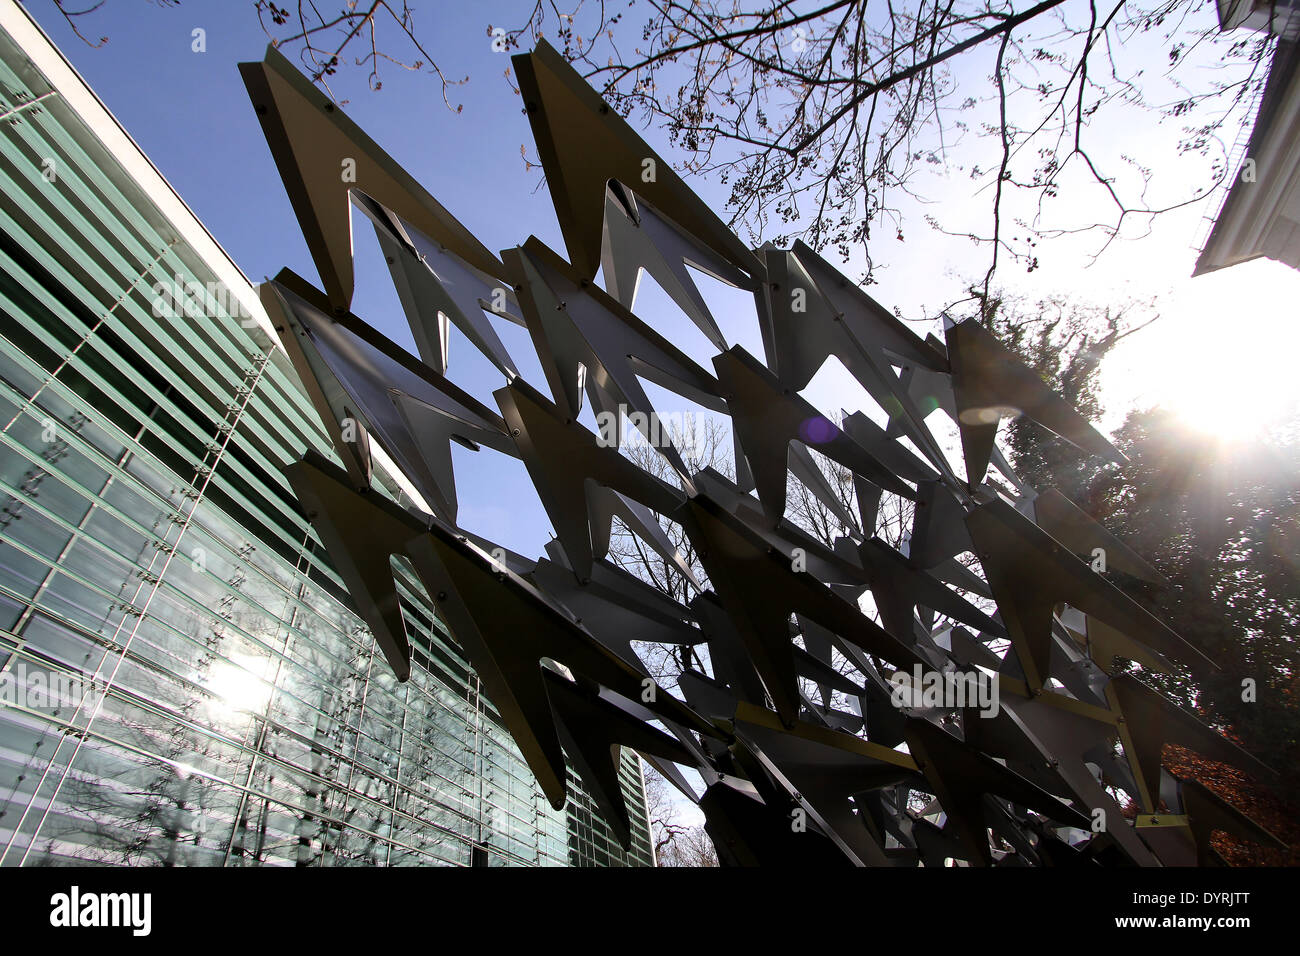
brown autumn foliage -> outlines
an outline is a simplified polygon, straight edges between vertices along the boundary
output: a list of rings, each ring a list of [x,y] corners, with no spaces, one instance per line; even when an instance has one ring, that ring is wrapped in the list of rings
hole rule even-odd
[[[1231,866],[1300,866],[1300,818],[1294,797],[1261,783],[1234,767],[1204,758],[1182,747],[1170,744],[1164,747],[1163,762],[1172,774],[1185,779],[1194,779],[1288,845],[1288,849],[1281,850],[1216,832],[1211,840],[1214,848]]]

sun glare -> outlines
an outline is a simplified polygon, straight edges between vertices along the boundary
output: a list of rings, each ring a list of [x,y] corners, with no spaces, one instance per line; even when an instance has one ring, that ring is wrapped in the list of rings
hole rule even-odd
[[[261,677],[266,665],[266,659],[244,654],[235,654],[231,661],[219,660],[213,663],[207,681],[207,688],[213,696],[211,704],[213,708],[228,717],[265,710],[272,693],[272,685]]]
[[[1228,441],[1252,441],[1273,427],[1300,415],[1300,372],[1294,367],[1300,348],[1300,274],[1268,260],[1257,260],[1188,281],[1162,308],[1161,318],[1118,348],[1104,377],[1108,415],[1121,417],[1127,408],[1160,405],[1176,414],[1190,429]]]

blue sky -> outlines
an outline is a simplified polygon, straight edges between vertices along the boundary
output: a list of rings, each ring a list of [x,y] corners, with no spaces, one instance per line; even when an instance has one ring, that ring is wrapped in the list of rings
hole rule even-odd
[[[138,0],[108,0],[102,12],[80,19],[83,33],[109,42],[92,49],[74,35],[49,0],[30,0],[28,7],[129,132],[254,282],[287,267],[316,282],[316,274],[235,65],[262,57],[267,40],[246,0],[189,0],[171,9]],[[999,281],[1026,295],[1062,294],[1079,303],[1158,295],[1162,319],[1119,349],[1106,371],[1107,427],[1113,428],[1133,402],[1185,405],[1196,418],[1222,428],[1296,407],[1287,364],[1300,346],[1294,303],[1300,300],[1300,273],[1262,261],[1191,281],[1195,236],[1208,207],[1204,203],[1159,220],[1147,237],[1117,244],[1097,264],[1084,267],[1099,238],[1061,239],[1043,247],[1043,266],[1031,275],[1015,264],[1004,267]],[[363,70],[345,68],[332,87],[350,115],[494,251],[519,244],[531,233],[563,252],[550,200],[536,170],[526,171],[520,150],[535,156],[529,126],[505,77],[509,56],[493,52],[487,26],[518,23],[520,3],[431,3],[417,7],[417,29],[448,78],[471,77],[448,94],[461,113],[446,109],[436,77],[384,66],[382,91],[369,90]],[[984,273],[988,250],[928,230],[920,216],[939,209],[952,225],[985,231],[989,181],[969,177],[971,164],[991,167],[989,144],[970,143],[929,169],[923,186],[935,205],[909,208],[904,241],[880,236],[872,254],[884,268],[872,295],[915,321],[961,296],[962,281]],[[549,527],[520,465],[492,453],[455,450],[463,525],[528,555],[539,554]],[[1195,171],[1176,156],[1177,128],[1143,115],[1119,115],[1098,133],[1098,152],[1112,160],[1127,154],[1158,171],[1152,189],[1177,192]],[[360,219],[354,236],[359,268],[355,312],[413,351],[412,341],[368,224]],[[708,369],[712,349],[676,309],[650,287],[636,310]],[[502,378],[465,340],[453,338],[449,376],[491,406]],[[702,288],[729,340],[762,355],[751,309],[723,288],[705,283]],[[805,394],[827,411],[862,406],[866,397],[842,371],[828,365]],[[497,327],[526,379],[545,390],[545,381],[524,331],[504,323]],[[1095,214],[1096,192],[1080,182],[1054,211],[1063,220]],[[958,81],[976,88],[991,74],[991,50],[966,57],[958,67]],[[1160,61],[1159,38],[1147,36],[1120,54]],[[689,404],[650,386],[648,392],[664,414],[689,410]],[[726,191],[711,182],[692,183],[713,207],[721,211]],[[642,133],[669,161],[679,160],[656,129]],[[194,29],[205,30],[206,52],[192,51]],[[1193,70],[1216,69],[1211,56]],[[627,25],[635,27],[642,14],[632,10]],[[939,325],[916,323],[921,334]],[[1153,92],[1163,82],[1152,70]]]

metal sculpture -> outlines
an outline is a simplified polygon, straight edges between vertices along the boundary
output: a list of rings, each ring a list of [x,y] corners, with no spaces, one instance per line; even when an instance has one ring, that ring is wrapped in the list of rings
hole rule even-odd
[[[1001,418],[1022,412],[1098,459],[1124,460],[1108,441],[979,324],[950,324],[945,341],[921,338],[807,247],[747,249],[656,153],[546,45],[513,60],[570,261],[533,239],[497,257],[276,52],[240,68],[326,291],[285,271],[262,287],[262,298],[345,466],[309,455],[286,473],[361,614],[400,681],[409,678],[410,657],[390,562],[394,554],[410,561],[552,804],[564,805],[566,754],[625,846],[631,833],[616,770],[619,747],[632,747],[700,807],[724,864],[831,865],[1166,865],[1214,862],[1213,830],[1271,842],[1275,838],[1194,782],[1175,779],[1161,764],[1161,746],[1172,741],[1265,778],[1273,771],[1115,665],[1117,656],[1163,672],[1174,658],[1197,670],[1215,667],[1087,563],[1102,548],[1114,569],[1152,581],[1160,575],[1056,491],[1037,492],[1016,476],[994,442]],[[670,442],[658,444],[678,483],[653,477],[575,420],[582,406],[645,423],[654,414],[642,377],[733,418],[737,480],[707,469],[693,474]],[[458,526],[450,442],[520,458],[558,536],[534,562]],[[353,315],[352,205],[373,222],[421,356],[419,361]],[[631,311],[639,272],[648,272],[718,350],[711,375]],[[753,294],[766,363],[727,343],[686,266]],[[884,427],[857,411],[834,426],[798,395],[829,356],[836,356],[884,410]],[[683,573],[699,593],[684,605],[607,560],[614,518]],[[494,411],[446,380],[451,323],[504,374]],[[552,399],[522,380],[487,316],[525,325],[543,364]],[[849,530],[827,544],[785,518],[791,474]],[[434,513],[404,509],[370,490],[372,442],[398,465]],[[657,686],[633,648],[637,640],[694,648],[675,695]],[[883,494],[916,502],[909,546],[900,552],[873,534]],[[808,450],[813,448],[852,473],[858,513],[847,510]],[[960,431],[964,479],[925,421],[941,409]],[[706,581],[676,552],[660,521],[679,524],[698,556]],[[1140,811],[1130,822],[1114,796],[1122,790]],[[985,481],[991,463],[1014,487]],[[999,700],[957,696],[994,687]],[[869,591],[880,623],[861,610]],[[702,793],[680,771],[699,773]]]

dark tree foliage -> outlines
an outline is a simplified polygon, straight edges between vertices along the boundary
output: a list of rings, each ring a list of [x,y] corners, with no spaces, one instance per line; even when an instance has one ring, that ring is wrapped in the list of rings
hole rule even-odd
[[[1255,446],[1193,434],[1170,412],[1157,409],[1132,413],[1116,437],[1131,463],[1100,476],[1091,492],[1096,514],[1171,579],[1172,587],[1140,593],[1153,611],[1222,668],[1198,679],[1184,672],[1169,676],[1143,675],[1233,734],[1293,783],[1298,782],[1296,741],[1300,726],[1297,678],[1300,649],[1300,444],[1284,436]],[[1242,681],[1256,684],[1253,702]]]
[[[1158,408],[1132,411],[1114,438],[1129,463],[1101,468],[1034,424],[1017,419],[1008,432],[1012,463],[1036,488],[1056,487],[1125,541],[1170,580],[1167,588],[1113,575],[1115,583],[1219,665],[1219,671],[1196,675],[1181,667],[1170,675],[1140,672],[1139,677],[1193,711],[1280,772],[1281,782],[1273,787],[1188,752],[1168,747],[1166,759],[1173,772],[1196,778],[1288,840],[1298,837],[1294,791],[1300,780],[1300,474],[1300,442],[1295,424],[1275,429],[1257,442],[1244,442],[1195,430],[1173,410]],[[1118,310],[1008,311],[997,301],[988,317],[991,324],[1044,378],[1092,418],[1101,412],[1098,377],[1102,358],[1126,332]],[[1283,857],[1250,844],[1228,842],[1220,848],[1234,864],[1282,863]]]
[[[1131,302],[1118,306],[1095,307],[1053,298],[1030,302],[997,292],[984,299],[979,289],[972,287],[971,294],[983,302],[980,317],[983,324],[1041,375],[1045,382],[1090,420],[1096,421],[1103,412],[1100,393],[1100,374],[1103,361],[1123,339],[1156,320],[1151,303]],[[1052,485],[1084,507],[1089,498],[1095,463],[1080,457],[1072,445],[1033,422],[1025,419],[1015,421],[1007,436],[1013,464],[1029,484],[1038,487]]]

